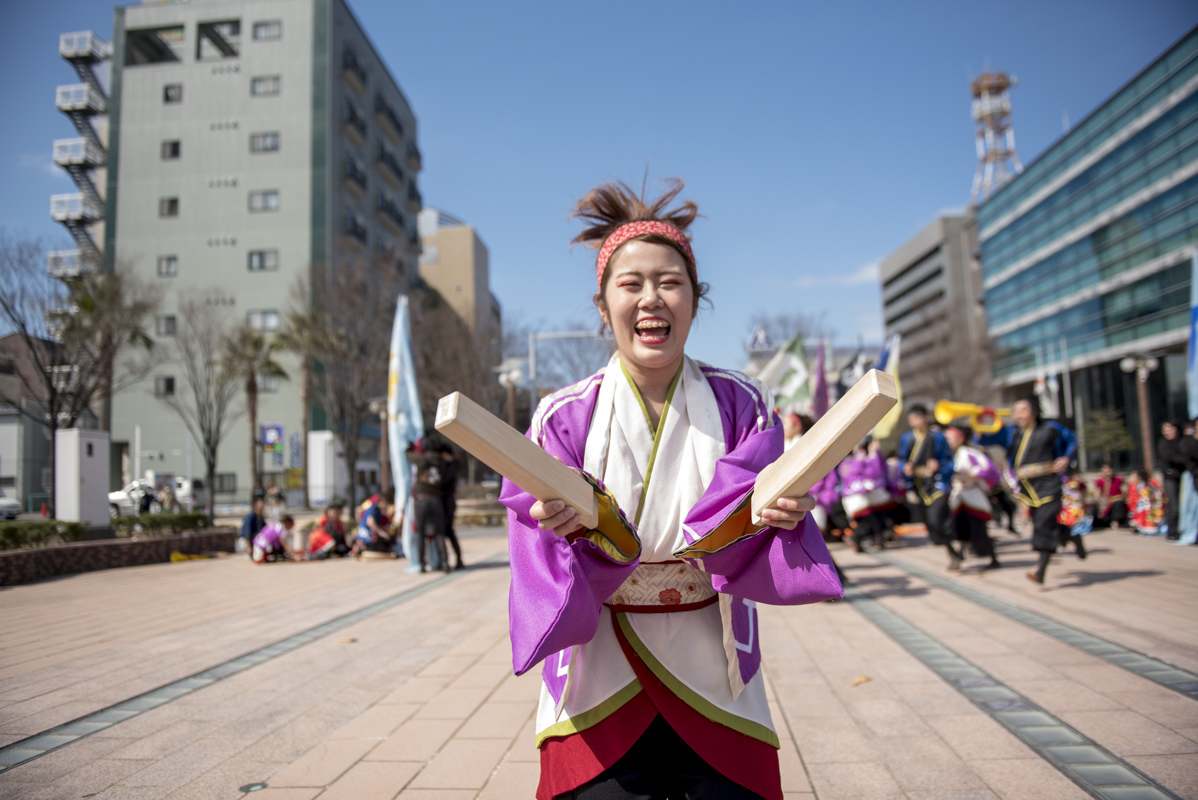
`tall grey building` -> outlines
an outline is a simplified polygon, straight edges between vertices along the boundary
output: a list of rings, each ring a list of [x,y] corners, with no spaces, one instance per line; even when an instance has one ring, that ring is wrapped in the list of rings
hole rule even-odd
[[[415,273],[420,244],[415,221],[422,202],[416,179],[421,168],[416,119],[404,95],[344,0],[197,0],[187,3],[148,3],[116,9],[113,34],[103,258],[106,268],[125,268],[161,287],[164,299],[153,334],[165,344],[176,333],[180,305],[187,297],[215,291],[233,319],[270,332],[279,327],[298,279],[320,288],[327,275],[349,260],[369,260],[378,269],[396,272],[406,286]],[[148,381],[113,398],[112,433],[114,447],[125,450],[124,475],[131,478],[132,467],[184,474],[189,455],[186,429],[159,396],[184,391],[179,368],[164,359]],[[282,482],[284,467],[303,467],[297,440],[303,413],[298,395],[299,365],[292,356],[279,359],[293,380],[262,379],[258,422],[283,428],[284,451],[263,456],[264,477]],[[240,420],[220,447],[215,503],[245,502],[250,493],[249,430]],[[204,472],[196,449],[194,473]],[[314,428],[322,427],[323,415],[315,413]]]
[[[881,262],[879,271],[882,287],[885,334],[901,333],[900,374],[905,405],[920,402],[929,406],[940,399],[983,404],[992,399],[984,310],[980,303],[981,279],[977,255],[977,226],[972,214],[942,214]]]

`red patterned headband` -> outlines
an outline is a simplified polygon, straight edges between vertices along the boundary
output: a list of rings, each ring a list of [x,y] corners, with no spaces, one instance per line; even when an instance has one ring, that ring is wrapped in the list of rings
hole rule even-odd
[[[686,257],[692,279],[697,280],[695,261],[690,242],[681,230],[668,223],[660,221],[640,221],[626,224],[616,229],[604,242],[597,257],[597,276],[600,290],[603,284],[603,276],[610,258],[619,247],[630,239],[647,234],[655,234],[663,236],[676,243]]]

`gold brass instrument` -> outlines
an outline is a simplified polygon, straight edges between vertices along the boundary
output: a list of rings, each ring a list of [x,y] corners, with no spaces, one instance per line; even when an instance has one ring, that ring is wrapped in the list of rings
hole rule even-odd
[[[969,417],[971,428],[980,433],[995,433],[1003,427],[1001,417],[1011,417],[1011,410],[1007,408],[994,408],[968,403],[940,400],[935,404],[933,415],[937,422],[943,425],[948,425],[960,417]],[[985,424],[979,422],[979,417],[986,414],[993,415],[993,422]]]

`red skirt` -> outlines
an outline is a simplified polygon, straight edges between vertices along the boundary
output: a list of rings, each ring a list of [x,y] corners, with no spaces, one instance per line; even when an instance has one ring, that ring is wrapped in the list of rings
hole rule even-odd
[[[690,748],[722,775],[768,800],[783,800],[777,748],[705,717],[672,692],[651,670],[638,655],[622,631],[613,612],[612,618],[617,638],[643,689],[639,694],[595,725],[572,735],[547,739],[541,746],[541,777],[536,800],[550,800],[592,780],[614,765],[635,744],[659,713]]]

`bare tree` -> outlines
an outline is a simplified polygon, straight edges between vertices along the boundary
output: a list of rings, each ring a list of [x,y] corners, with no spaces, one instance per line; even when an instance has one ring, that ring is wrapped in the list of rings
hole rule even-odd
[[[814,344],[820,337],[830,342],[835,338],[836,332],[828,323],[826,310],[812,313],[796,311],[771,314],[757,313],[751,319],[750,330],[761,325],[774,343],[780,346],[797,334],[801,334],[805,343]]]
[[[209,525],[214,520],[215,482],[219,446],[242,411],[234,406],[241,384],[241,376],[227,369],[222,358],[232,328],[220,291],[195,292],[181,297],[179,305],[180,321],[170,357],[183,373],[184,387],[156,387],[157,397],[178,415],[200,446],[205,465],[209,498],[208,507]]]
[[[249,450],[252,484],[255,490],[261,485],[261,471],[259,461],[260,444],[258,434],[258,406],[260,377],[288,379],[287,373],[274,358],[284,348],[280,338],[242,324],[224,339],[222,345],[221,360],[223,369],[243,385],[245,394],[245,405],[249,429]]]
[[[323,312],[313,308],[307,281],[301,276],[292,287],[290,303],[285,315],[280,340],[285,348],[296,356],[300,363],[299,385],[301,409],[301,462],[304,470],[303,491],[303,507],[310,508],[309,483],[307,476],[307,446],[311,424],[310,411],[313,394],[313,364],[321,349],[322,333],[327,326]]]
[[[16,238],[0,230],[0,323],[16,337],[5,357],[27,365],[18,371],[21,387],[16,396],[0,395],[0,402],[13,405],[21,413],[47,426],[52,438],[57,430],[72,427],[96,405],[147,376],[152,364],[146,356],[153,345],[144,327],[159,304],[158,294],[122,270],[109,273],[97,272],[95,263],[87,263],[77,276],[60,279],[47,273],[44,247],[39,240]],[[54,448],[50,447],[51,506],[54,498]],[[23,396],[35,402],[22,403]],[[120,358],[120,370],[113,372]]]
[[[410,294],[412,303],[413,357],[417,374],[421,406],[427,428],[432,421],[439,398],[454,391],[459,391],[494,411],[498,387],[481,343],[467,324],[435,289],[426,285]]]
[[[387,380],[391,331],[398,293],[398,286],[387,271],[378,269],[367,260],[345,262],[331,275],[319,297],[321,326],[317,356],[321,368],[315,380],[316,395],[327,416],[334,435],[341,446],[349,484],[347,491],[351,506],[356,502],[355,466],[359,453],[362,427],[370,415],[369,404],[371,399],[384,394]]]
[[[589,326],[579,320],[558,329],[564,332],[590,333],[594,336],[583,338],[556,338],[543,340],[538,344],[537,361],[537,385],[557,388],[574,383],[596,372],[607,364],[615,349],[614,340],[609,337],[601,337],[598,326]]]

